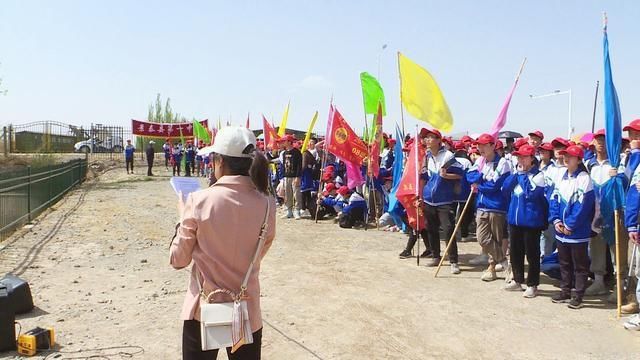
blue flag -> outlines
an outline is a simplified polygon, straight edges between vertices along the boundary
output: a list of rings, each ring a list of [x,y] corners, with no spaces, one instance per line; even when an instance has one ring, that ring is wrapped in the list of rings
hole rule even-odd
[[[388,210],[394,221],[398,226],[402,226],[402,206],[396,196],[397,191],[403,172],[403,142],[404,138],[398,125],[396,123],[396,142],[394,148],[394,161],[392,169],[393,169],[392,189],[389,194],[389,201]]]
[[[604,103],[605,121],[606,147],[610,164],[612,168],[618,168],[620,164],[620,157],[622,137],[621,115],[618,97],[613,81],[609,51],[609,44],[608,40],[606,19],[605,18],[603,47],[604,53]],[[600,209],[604,220],[603,233],[604,236],[610,244],[615,240],[615,236],[614,232],[615,228],[613,211],[621,209],[624,205],[624,187],[623,180],[620,176],[616,176],[608,181],[603,185]]]

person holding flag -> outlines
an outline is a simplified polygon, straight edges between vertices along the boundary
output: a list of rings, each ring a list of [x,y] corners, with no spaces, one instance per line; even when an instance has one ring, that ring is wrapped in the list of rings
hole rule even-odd
[[[421,172],[421,180],[425,182],[422,190],[429,242],[432,253],[431,261],[426,264],[430,266],[437,266],[440,262],[440,241],[439,228],[443,228],[446,238],[450,240],[455,224],[455,215],[453,205],[457,184],[457,191],[460,191],[459,182],[464,172],[451,151],[446,150],[442,143],[442,134],[436,129],[430,129],[423,128],[419,134],[427,148],[427,153],[424,161],[426,162]],[[454,237],[449,256],[452,274],[459,274],[457,243]]]
[[[604,278],[606,271],[607,244],[613,244],[614,240],[614,236],[613,229],[606,224],[614,224],[614,212],[602,213],[601,206],[604,185],[615,177],[620,177],[625,187],[628,182],[624,173],[624,168],[621,164],[617,169],[611,166],[606,148],[605,135],[604,129],[600,129],[594,134],[596,156],[590,170],[590,176],[593,183],[595,198],[595,214],[592,227],[596,235],[591,238],[589,245],[591,262],[590,271],[594,273],[595,281],[586,289],[585,296],[591,296],[608,294],[609,290],[605,283]],[[614,250],[611,246],[609,250]],[[603,220],[606,216],[607,221]]]
[[[491,135],[486,133],[479,136],[475,142],[482,157],[474,164],[467,174],[467,180],[478,193],[476,201],[476,230],[477,238],[483,252],[489,256],[489,267],[482,273],[481,280],[486,281],[492,281],[497,280],[496,265],[501,264],[503,269],[508,269],[508,262],[502,247],[504,236],[504,227],[508,204],[501,191],[503,183],[511,173],[511,163],[505,158],[498,155],[495,149],[496,139]],[[484,163],[481,162],[484,157]]]

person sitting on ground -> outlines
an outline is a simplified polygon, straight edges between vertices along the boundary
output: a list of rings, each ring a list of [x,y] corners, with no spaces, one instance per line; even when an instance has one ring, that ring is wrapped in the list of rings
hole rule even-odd
[[[318,207],[317,211],[317,219],[320,220],[324,219],[325,216],[333,217],[337,216],[336,205],[335,199],[337,194],[337,187],[332,182],[325,185],[325,188],[323,192],[317,200]],[[342,210],[342,206],[340,206],[340,211]],[[314,212],[312,216],[316,215]]]
[[[339,216],[339,226],[342,228],[351,228],[355,226],[365,226],[365,214],[367,210],[367,205],[362,195],[354,191],[351,191],[347,186],[343,186],[338,189],[338,193],[345,199],[348,199],[346,206],[342,207],[342,212]]]

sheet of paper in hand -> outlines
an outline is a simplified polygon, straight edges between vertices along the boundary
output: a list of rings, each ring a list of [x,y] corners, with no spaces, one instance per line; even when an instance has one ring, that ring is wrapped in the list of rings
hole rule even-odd
[[[181,192],[185,202],[190,193],[201,189],[201,185],[199,179],[194,177],[173,177],[170,179],[170,183],[178,197]]]

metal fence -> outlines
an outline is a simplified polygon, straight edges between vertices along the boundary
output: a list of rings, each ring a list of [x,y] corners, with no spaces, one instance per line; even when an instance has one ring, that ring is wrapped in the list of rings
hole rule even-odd
[[[0,173],[0,241],[4,240],[17,228],[30,221],[43,211],[56,202],[71,189],[85,180],[88,164],[86,159],[78,159],[64,163],[32,168],[28,166],[22,169]]]
[[[31,123],[16,125],[10,125],[3,127],[1,136],[2,150],[6,154],[12,153],[87,153],[92,158],[100,158],[117,159],[122,153],[127,140],[131,140],[135,146],[140,141],[132,133],[131,128],[99,124],[91,124],[89,128],[51,121],[40,121]]]

